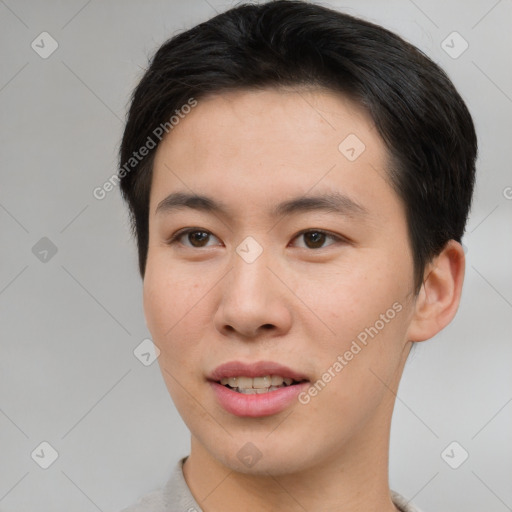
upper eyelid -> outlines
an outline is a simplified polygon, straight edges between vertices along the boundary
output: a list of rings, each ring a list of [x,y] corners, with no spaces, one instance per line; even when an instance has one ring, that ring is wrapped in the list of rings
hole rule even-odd
[[[296,237],[309,232],[318,232],[323,233],[334,238],[342,239],[346,238],[343,235],[337,234],[325,229],[321,228],[309,228],[301,230],[294,236]]]
[[[209,230],[203,228],[193,227],[191,228],[184,228],[179,230],[169,238],[169,241],[174,241],[183,236],[190,233],[195,232],[204,232],[217,238],[213,233]]]
[[[328,237],[330,237],[335,240],[342,241],[347,239],[341,235],[336,234],[324,229],[318,228],[308,228],[298,232],[294,237],[293,239],[295,239],[304,234],[311,232],[316,232],[324,234]]]

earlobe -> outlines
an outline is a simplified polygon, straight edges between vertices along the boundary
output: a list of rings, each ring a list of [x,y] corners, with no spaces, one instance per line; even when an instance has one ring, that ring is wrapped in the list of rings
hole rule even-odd
[[[465,257],[462,245],[454,240],[449,240],[438,256],[426,266],[423,285],[416,299],[413,315],[408,331],[408,340],[416,342],[428,340],[434,336],[451,322],[455,315],[460,302],[465,269]]]

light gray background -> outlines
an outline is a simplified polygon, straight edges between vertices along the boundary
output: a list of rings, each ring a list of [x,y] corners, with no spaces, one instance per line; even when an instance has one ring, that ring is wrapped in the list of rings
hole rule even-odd
[[[116,171],[116,158],[129,96],[155,50],[168,37],[234,5],[214,0],[166,1],[55,1],[0,0],[0,138],[0,225],[2,240],[0,251],[0,509],[6,512],[72,510],[77,512],[116,511],[164,483],[177,459],[189,452],[189,435],[171,402],[156,363],[146,368],[132,352],[149,335],[144,321],[134,242],[130,238],[127,214],[117,189],[100,202],[91,193]],[[512,257],[512,132],[511,1],[323,1],[323,3],[389,27],[417,45],[448,72],[472,111],[478,131],[480,150],[475,200],[464,242],[467,247],[467,272],[461,306],[454,322],[433,340],[419,345],[408,363],[397,399],[391,442],[391,485],[426,511],[499,512],[512,509],[512,374],[511,369]],[[51,444],[60,456],[48,469],[42,469],[30,456],[43,440]],[[60,46],[51,56],[43,60],[30,46],[43,30],[50,33]],[[440,454],[454,440],[470,454],[458,469],[451,469]],[[469,43],[469,48],[455,60],[440,45],[455,30]],[[50,238],[58,252],[44,263],[31,250],[42,237]]]

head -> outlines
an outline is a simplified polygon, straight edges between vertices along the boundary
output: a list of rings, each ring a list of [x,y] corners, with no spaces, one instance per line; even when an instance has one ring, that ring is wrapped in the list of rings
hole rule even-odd
[[[459,303],[464,271],[464,255],[460,244],[471,203],[477,146],[473,123],[467,108],[445,73],[415,47],[383,28],[327,8],[303,2],[277,1],[262,5],[241,5],[172,38],[160,47],[134,92],[120,151],[121,191],[129,206],[144,286],[144,308],[149,329],[161,353],[159,360],[167,386],[197,445],[227,466],[248,472],[298,470],[321,463],[358,439],[389,435],[378,428],[392,414],[393,396],[412,343],[430,338],[451,321]],[[233,413],[220,405],[212,385],[218,365],[228,362],[273,361],[290,367],[306,380],[295,402],[283,411],[255,416]],[[264,455],[255,467],[244,466],[238,452],[250,440]],[[311,439],[312,430],[323,434]]]

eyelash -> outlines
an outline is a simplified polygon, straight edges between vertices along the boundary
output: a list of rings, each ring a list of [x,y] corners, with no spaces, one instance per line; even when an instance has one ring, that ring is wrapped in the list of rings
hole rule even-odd
[[[165,242],[169,245],[173,245],[179,243],[179,239],[188,234],[196,232],[204,233],[215,236],[210,231],[200,228],[186,228],[181,230],[180,230],[171,236],[171,238]],[[320,229],[314,229],[310,228],[310,229],[303,230],[294,236],[293,240],[305,234],[310,233],[319,233],[328,237],[332,239],[336,242],[347,243],[350,241],[349,240],[339,235],[336,235],[327,231]],[[328,246],[324,246],[319,248],[314,248],[302,247],[313,251],[323,249],[334,244],[329,244]],[[186,248],[193,249],[204,249],[208,247],[196,247],[188,246],[183,244]]]

